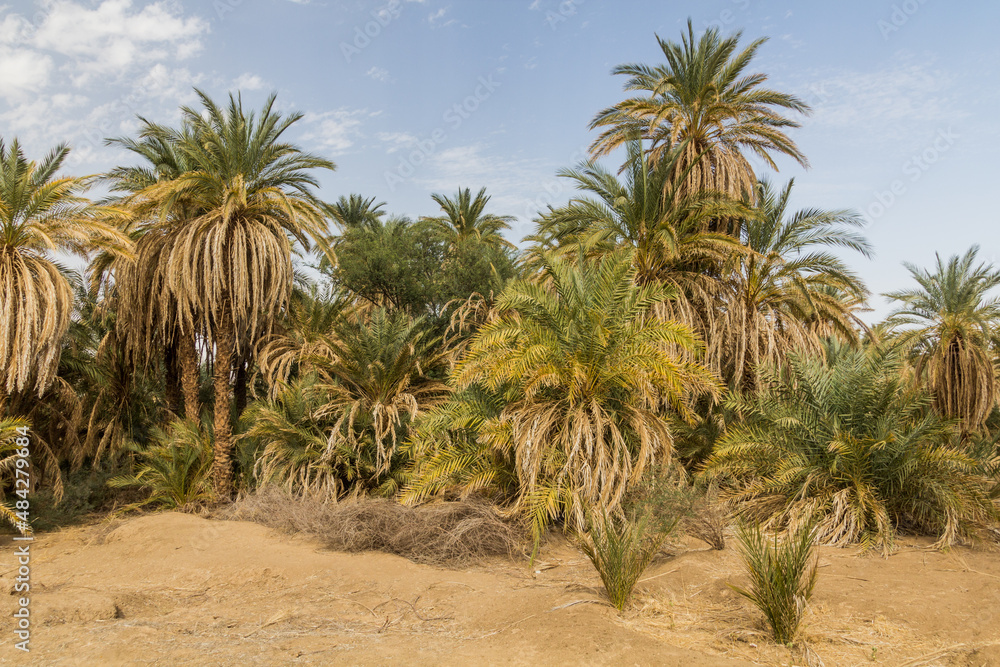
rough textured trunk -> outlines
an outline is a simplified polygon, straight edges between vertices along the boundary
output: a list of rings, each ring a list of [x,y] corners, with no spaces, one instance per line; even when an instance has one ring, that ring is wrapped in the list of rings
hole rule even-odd
[[[199,388],[200,383],[199,362],[193,334],[182,334],[179,338],[178,351],[181,373],[181,382],[183,391],[184,409],[184,417],[196,421],[200,420],[200,411]]]
[[[236,420],[242,415],[247,403],[248,379],[248,375],[247,371],[248,361],[238,354],[235,366],[235,388],[234,392],[235,414]]]
[[[232,320],[222,317],[216,328],[216,355],[214,363],[214,453],[212,471],[213,484],[219,499],[227,499],[231,496],[233,475],[231,454],[232,444],[231,411],[231,383],[230,378],[235,337]]]
[[[180,366],[178,356],[178,344],[175,342],[165,347],[164,352],[165,388],[165,396],[168,408],[174,415],[181,415],[183,408],[183,398],[180,381]]]

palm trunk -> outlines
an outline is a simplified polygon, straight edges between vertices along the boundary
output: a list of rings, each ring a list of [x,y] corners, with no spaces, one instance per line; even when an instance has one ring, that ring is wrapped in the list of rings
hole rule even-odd
[[[168,409],[175,415],[180,415],[183,408],[183,399],[180,380],[180,372],[178,354],[178,346],[175,341],[164,348],[165,394]]]
[[[240,355],[237,355],[235,374],[235,389],[234,393],[235,411],[235,418],[239,419],[247,405],[248,375],[247,371],[248,361]]]
[[[184,403],[184,413],[186,418],[197,422],[200,418],[199,387],[200,383],[199,362],[193,334],[181,334],[178,351],[181,370],[181,379]]]
[[[214,363],[214,452],[212,474],[215,491],[220,499],[231,498],[233,473],[231,456],[232,444],[231,409],[232,401],[231,393],[232,385],[230,379],[235,336],[233,323],[229,318],[223,317],[216,327],[216,357]],[[228,308],[224,308],[223,312],[229,316]]]

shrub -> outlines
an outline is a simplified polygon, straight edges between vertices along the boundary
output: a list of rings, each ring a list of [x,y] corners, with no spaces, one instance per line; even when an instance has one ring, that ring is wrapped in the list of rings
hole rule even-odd
[[[802,524],[782,540],[776,535],[769,541],[758,524],[739,523],[737,527],[738,548],[750,580],[749,590],[729,584],[731,588],[751,601],[765,616],[775,641],[780,644],[792,644],[817,580],[817,559],[814,552],[815,523],[807,522]]]
[[[314,497],[292,495],[272,485],[242,498],[217,514],[222,519],[253,521],[286,533],[304,533],[316,536],[332,549],[351,552],[380,551],[397,555],[419,562],[448,565],[495,556],[511,556],[524,550],[527,535],[521,525],[504,520],[493,505],[474,499],[458,502],[436,502],[412,508],[387,499],[362,498],[339,502],[324,502]]]
[[[930,396],[903,381],[899,354],[885,349],[852,350],[829,342],[825,359],[794,352],[781,369],[769,368],[762,371],[760,393],[730,398],[730,405],[744,416],[745,422],[731,429],[706,463],[702,478],[721,482],[737,512],[770,528],[793,525],[804,516],[818,516],[817,539],[833,546],[860,543],[864,548],[877,547],[888,554],[898,528],[905,527],[936,535],[943,547],[965,536],[973,536],[998,518],[997,507],[991,499],[985,466],[970,450],[948,445],[951,429],[930,410]]]
[[[133,445],[131,449],[138,457],[136,473],[118,476],[109,480],[109,485],[116,488],[136,487],[149,492],[148,498],[125,508],[131,509],[154,504],[170,509],[179,508],[209,500],[212,496],[208,476],[212,461],[212,444],[211,431],[191,420],[177,419],[164,430],[154,429],[152,435],[152,445],[146,450]]]

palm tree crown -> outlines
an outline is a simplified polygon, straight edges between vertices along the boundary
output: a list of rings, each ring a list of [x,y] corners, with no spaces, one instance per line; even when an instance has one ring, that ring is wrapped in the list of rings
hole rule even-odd
[[[752,193],[756,180],[753,170],[741,151],[748,150],[763,160],[772,169],[777,169],[771,153],[786,154],[805,166],[808,161],[784,131],[799,125],[781,114],[784,109],[807,114],[810,108],[797,97],[762,87],[768,78],[762,73],[746,73],[747,68],[765,39],[758,39],[742,50],[737,50],[742,32],[723,39],[717,29],[708,29],[697,39],[690,19],[680,44],[657,38],[666,63],[653,67],[642,64],[627,64],[616,67],[612,73],[628,75],[625,91],[643,91],[645,95],[632,97],[600,112],[591,123],[591,128],[607,128],[590,147],[594,155],[605,155],[624,143],[638,130],[648,142],[654,159],[659,159],[669,150],[687,140],[684,159],[678,167],[682,170],[693,167],[684,180],[690,190],[710,189],[728,193],[737,198]]]
[[[440,217],[424,218],[435,233],[451,247],[455,247],[467,239],[475,239],[488,244],[512,248],[515,246],[501,236],[502,230],[510,229],[510,222],[514,221],[515,217],[489,214],[483,212],[490,199],[484,187],[473,197],[469,188],[460,189],[453,199],[440,194],[432,194],[432,198],[441,208],[445,215]]]

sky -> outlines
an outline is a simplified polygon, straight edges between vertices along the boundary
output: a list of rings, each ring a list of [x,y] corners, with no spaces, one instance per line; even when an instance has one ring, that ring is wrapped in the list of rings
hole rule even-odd
[[[485,186],[492,197],[488,212],[517,216],[508,237],[516,243],[532,231],[537,211],[569,200],[573,188],[556,173],[583,160],[597,133],[587,128],[596,113],[624,98],[623,78],[610,75],[616,64],[664,62],[655,36],[677,41],[689,18],[697,31],[715,27],[728,35],[741,30],[743,43],[766,37],[749,69],[768,75],[767,86],[799,96],[813,108],[789,134],[809,159],[809,168],[780,158],[778,174],[761,167],[757,173],[781,184],[794,177],[792,208],[852,209],[865,217],[875,259],[843,255],[873,292],[868,322],[883,318],[892,307],[880,294],[912,285],[904,260],[923,268],[978,243],[982,260],[1000,263],[1000,211],[995,203],[1000,95],[1000,3],[978,0],[950,4],[939,0],[796,2],[789,0],[618,1],[587,0],[156,0],[0,0],[0,138],[19,138],[31,157],[39,158],[60,141],[73,147],[66,170],[89,175],[134,160],[102,140],[136,132],[138,115],[160,122],[177,122],[180,105],[196,105],[195,86],[217,99],[239,90],[246,106],[258,108],[272,91],[282,112],[302,112],[305,116],[288,131],[292,141],[337,163],[337,171],[320,174],[320,194],[329,201],[354,192],[386,202],[389,213],[415,217],[438,214],[429,195]]]

